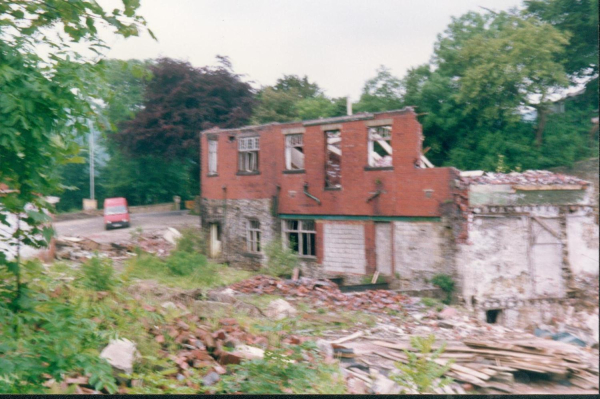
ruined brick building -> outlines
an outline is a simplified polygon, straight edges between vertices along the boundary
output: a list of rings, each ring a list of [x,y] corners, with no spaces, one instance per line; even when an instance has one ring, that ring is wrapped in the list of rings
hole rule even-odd
[[[264,246],[277,237],[299,254],[303,275],[318,277],[343,277],[349,282],[355,282],[378,271],[396,288],[414,290],[431,288],[429,281],[437,273],[449,274],[457,281],[459,299],[485,313],[490,309],[502,313],[507,320],[517,320],[521,311],[512,314],[508,307],[518,307],[531,300],[567,297],[572,274],[583,270],[598,274],[598,227],[594,220],[588,182],[573,178],[519,180],[524,174],[517,174],[503,185],[481,173],[462,174],[454,168],[432,166],[422,154],[422,130],[411,107],[396,111],[369,113],[291,123],[275,123],[231,129],[213,129],[202,132],[201,177],[202,186],[201,203],[202,223],[208,237],[211,257],[235,265],[257,268],[265,261]],[[535,247],[553,239],[555,247],[548,251]],[[595,267],[580,259],[595,256]],[[550,289],[556,283],[560,289]]]

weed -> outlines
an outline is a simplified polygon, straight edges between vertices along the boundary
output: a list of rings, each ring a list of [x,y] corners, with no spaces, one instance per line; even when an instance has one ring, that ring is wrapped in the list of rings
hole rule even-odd
[[[431,393],[437,388],[445,386],[453,381],[448,378],[441,378],[450,368],[453,363],[453,360],[448,361],[445,365],[440,365],[435,362],[445,350],[445,343],[442,343],[439,349],[433,351],[433,345],[435,341],[435,336],[431,334],[427,337],[421,337],[415,336],[411,337],[411,345],[419,353],[410,352],[405,350],[404,352],[408,358],[407,365],[396,361],[395,366],[401,373],[395,374],[390,374],[390,378],[401,386],[417,392],[420,394]]]
[[[228,393],[263,394],[345,394],[345,385],[338,371],[338,365],[328,365],[321,363],[315,344],[311,342],[307,342],[301,345],[297,345],[266,351],[264,358],[246,361],[239,365],[231,366],[232,374],[223,376],[222,380],[217,387],[217,392]]]
[[[432,298],[428,297],[424,297],[420,299],[420,302],[424,305],[428,307],[433,307],[439,304],[440,302],[439,300]]]
[[[267,265],[261,270],[266,274],[277,277],[286,276],[291,276],[294,268],[298,266],[298,256],[290,249],[285,247],[280,240],[273,240],[267,244],[265,248],[265,253],[267,256]]]
[[[78,280],[82,287],[97,291],[112,291],[118,283],[111,259],[98,256],[98,254],[94,254],[94,256],[84,263],[82,264],[78,274]]]
[[[446,293],[446,298],[442,301],[446,304],[450,304],[455,287],[455,284],[453,280],[449,275],[443,274],[438,274],[431,279],[431,283],[439,288]]]
[[[203,234],[200,230],[193,228],[189,228],[181,231],[182,235],[177,241],[176,250],[178,252],[197,253],[207,255],[207,244]]]

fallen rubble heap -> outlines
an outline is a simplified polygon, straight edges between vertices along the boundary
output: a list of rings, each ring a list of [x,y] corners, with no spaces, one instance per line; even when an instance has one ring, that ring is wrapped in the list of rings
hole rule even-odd
[[[410,300],[407,296],[392,291],[378,290],[344,294],[332,281],[306,278],[301,278],[297,280],[284,280],[262,275],[260,275],[229,286],[232,290],[248,294],[277,294],[290,297],[309,298],[313,303],[317,303],[321,306],[330,309],[361,310],[376,313],[385,313],[390,311],[403,312],[403,304]]]

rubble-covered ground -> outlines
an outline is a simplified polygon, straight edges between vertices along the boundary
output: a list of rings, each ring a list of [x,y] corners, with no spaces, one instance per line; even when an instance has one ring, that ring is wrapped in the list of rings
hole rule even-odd
[[[124,242],[101,244],[75,237],[58,237],[57,242],[57,262],[46,269],[52,282],[44,288],[51,297],[67,300],[82,298],[86,314],[101,330],[114,333],[99,352],[114,367],[119,393],[265,393],[376,394],[416,393],[416,389],[395,384],[399,364],[412,365],[411,354],[422,356],[410,342],[411,337],[435,335],[435,348],[446,345],[436,361],[441,366],[453,361],[444,375],[452,379],[451,383],[434,392],[452,394],[477,393],[500,394],[569,394],[598,394],[598,358],[597,331],[590,326],[579,306],[574,306],[569,318],[547,326],[538,326],[537,333],[478,322],[467,310],[427,298],[410,297],[391,291],[374,291],[343,293],[330,281],[304,278],[283,280],[254,272],[233,269],[223,265],[197,264],[203,274],[180,275],[169,272],[179,233],[172,228],[150,234],[139,234]],[[118,282],[112,290],[91,292],[78,286],[80,265],[95,254],[113,260],[119,272]],[[62,381],[47,380],[45,387],[52,393],[98,393],[85,375],[69,375]],[[579,282],[585,289],[576,303],[594,307],[597,316],[598,277]]]

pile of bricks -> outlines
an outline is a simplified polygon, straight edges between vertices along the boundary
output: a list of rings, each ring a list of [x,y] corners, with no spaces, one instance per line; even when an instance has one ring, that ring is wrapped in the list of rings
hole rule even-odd
[[[267,276],[260,275],[229,286],[233,290],[244,293],[263,294],[276,294],[291,297],[307,298],[312,302],[331,309],[358,310],[369,311],[375,313],[385,313],[389,311],[402,311],[404,303],[410,300],[408,297],[391,291],[377,290],[345,294],[331,281],[302,278],[296,281],[279,279]]]
[[[468,184],[509,184],[532,185],[588,185],[589,183],[576,177],[542,170],[528,170],[522,173],[513,172],[511,173],[493,173],[491,172],[485,173],[480,176],[461,177],[462,181]]]

